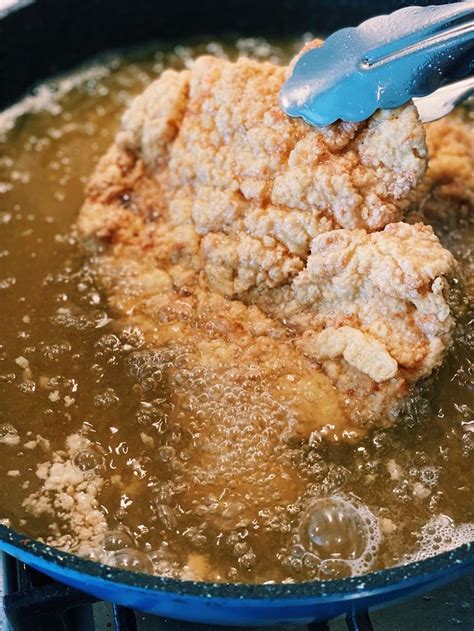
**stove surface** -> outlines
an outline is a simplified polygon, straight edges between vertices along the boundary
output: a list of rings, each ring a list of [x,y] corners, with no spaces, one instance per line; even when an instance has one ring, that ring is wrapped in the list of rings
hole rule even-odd
[[[132,611],[94,598],[58,583],[7,555],[2,554],[3,571],[0,582],[0,593],[3,604],[0,631],[242,631],[242,627],[205,625],[180,622]],[[402,602],[354,619],[337,618],[325,623],[317,623],[307,626],[253,627],[264,631],[362,631],[474,631],[474,573],[435,591]]]

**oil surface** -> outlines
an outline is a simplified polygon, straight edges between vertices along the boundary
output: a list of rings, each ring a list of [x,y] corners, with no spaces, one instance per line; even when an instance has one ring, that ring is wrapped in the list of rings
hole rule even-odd
[[[301,47],[301,41],[276,45],[260,40],[240,40],[228,43],[207,42],[108,58],[70,77],[38,88],[35,94],[0,116],[0,500],[0,517],[17,530],[114,565],[161,574],[193,578],[253,582],[332,578],[398,564],[448,549],[474,538],[473,466],[474,462],[474,401],[472,321],[474,313],[467,297],[457,326],[454,345],[440,371],[424,384],[407,406],[396,428],[374,432],[357,445],[287,446],[277,457],[290,459],[304,491],[298,501],[284,502],[276,493],[274,505],[264,508],[263,528],[248,520],[228,516],[232,526],[212,519],[212,492],[202,511],[190,510],[179,501],[184,468],[196,465],[188,459],[197,425],[168,423],[172,396],[166,378],[167,369],[180,375],[180,346],[157,353],[148,353],[139,330],[121,325],[96,286],[88,261],[74,235],[74,223],[83,200],[83,187],[100,156],[111,143],[125,105],[166,67],[182,68],[201,52],[233,57],[239,53],[284,64]],[[472,277],[473,226],[453,219],[451,226],[434,226],[440,237],[461,263],[455,285],[469,287],[464,279]],[[182,387],[193,388],[201,422],[207,415],[226,414],[263,393],[263,385],[253,380],[254,392],[244,393],[225,410],[204,403],[202,381],[187,382],[182,371]],[[79,490],[74,507],[68,514],[68,496]],[[233,509],[244,516],[244,505]]]

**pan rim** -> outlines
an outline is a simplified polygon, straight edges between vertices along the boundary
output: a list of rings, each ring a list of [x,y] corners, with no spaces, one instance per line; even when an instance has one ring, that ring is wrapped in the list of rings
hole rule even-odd
[[[391,591],[403,583],[403,587],[432,582],[436,576],[449,574],[456,569],[467,571],[470,567],[474,568],[474,541],[466,543],[453,549],[425,559],[348,578],[319,581],[308,581],[297,583],[280,583],[262,584],[192,581],[159,576],[119,569],[69,553],[65,552],[22,534],[7,526],[0,525],[0,550],[3,542],[20,551],[33,555],[42,561],[57,567],[62,571],[66,568],[71,571],[102,581],[115,583],[132,588],[161,593],[168,593],[205,598],[238,599],[246,599],[255,601],[268,600],[284,602],[294,599],[306,599],[330,601],[365,596],[369,593]]]

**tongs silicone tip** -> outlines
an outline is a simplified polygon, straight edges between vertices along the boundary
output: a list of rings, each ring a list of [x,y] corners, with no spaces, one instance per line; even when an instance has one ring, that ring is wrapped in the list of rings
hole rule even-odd
[[[339,119],[354,122],[365,120],[380,108],[389,109],[399,107],[414,98],[431,95],[447,84],[467,76],[473,69],[474,29],[474,1],[428,7],[407,7],[390,14],[369,19],[356,28],[344,28],[330,36],[321,47],[308,50],[297,61],[290,76],[281,89],[280,98],[282,108],[288,115],[302,118],[312,125],[327,125]],[[472,93],[472,79],[434,98],[424,109],[429,120],[442,116],[450,106],[445,103],[449,93],[453,105]]]

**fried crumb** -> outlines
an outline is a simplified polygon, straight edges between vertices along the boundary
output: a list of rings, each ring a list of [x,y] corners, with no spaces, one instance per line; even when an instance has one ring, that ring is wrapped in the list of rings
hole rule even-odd
[[[99,544],[106,530],[106,520],[104,515],[99,509],[98,497],[103,485],[103,479],[92,471],[84,472],[73,463],[76,454],[90,445],[90,441],[79,434],[73,434],[66,439],[66,450],[55,452],[50,460],[37,465],[36,476],[42,481],[39,489],[27,496],[22,505],[32,516],[50,515],[55,521],[50,523],[51,535],[46,539],[46,543],[70,551],[74,551],[85,542],[95,545]]]

